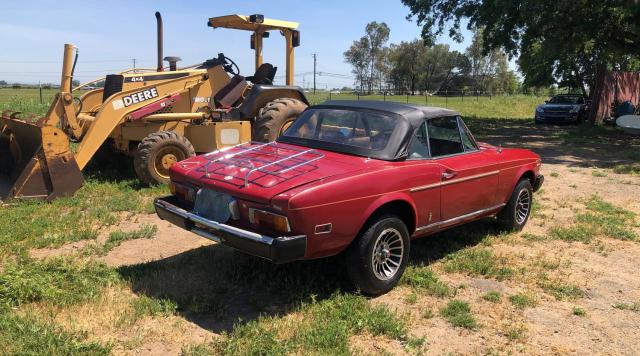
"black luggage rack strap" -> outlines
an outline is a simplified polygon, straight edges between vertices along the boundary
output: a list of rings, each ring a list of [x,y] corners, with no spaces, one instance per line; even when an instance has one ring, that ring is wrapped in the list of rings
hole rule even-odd
[[[241,179],[244,187],[256,182],[249,179],[255,173],[264,173],[258,179],[268,175],[276,177],[281,181],[289,179],[281,176],[286,173],[297,170],[298,175],[309,172],[298,170],[310,166],[317,168],[313,163],[323,158],[324,154],[312,149],[299,149],[291,146],[283,147],[274,142],[265,143],[259,142],[249,142],[216,151],[203,155],[204,158],[210,160],[202,167],[205,178],[213,179],[217,176],[222,176],[225,181],[232,179]],[[235,176],[230,178],[222,171],[232,166],[237,167],[243,172],[241,177]]]

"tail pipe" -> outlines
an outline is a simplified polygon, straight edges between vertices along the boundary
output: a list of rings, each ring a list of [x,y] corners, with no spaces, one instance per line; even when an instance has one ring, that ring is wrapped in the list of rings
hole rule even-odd
[[[159,72],[163,71],[163,26],[162,17],[160,12],[155,12],[155,16],[157,21],[157,71]]]

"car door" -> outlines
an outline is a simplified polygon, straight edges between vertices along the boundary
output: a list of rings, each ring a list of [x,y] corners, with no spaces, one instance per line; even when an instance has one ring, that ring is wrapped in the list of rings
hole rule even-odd
[[[429,137],[429,144],[432,157],[441,167],[441,218],[443,222],[478,212],[495,206],[499,173],[498,160],[494,157],[495,153],[480,149],[463,122],[459,117],[452,116],[432,119],[428,121],[427,129]]]
[[[418,232],[430,225],[440,221],[440,199],[441,165],[430,159],[428,140],[426,130],[426,120],[416,131],[411,140],[408,150],[408,156],[405,163],[411,171],[407,176],[412,178],[410,193],[414,201],[416,207],[418,220],[416,225]]]

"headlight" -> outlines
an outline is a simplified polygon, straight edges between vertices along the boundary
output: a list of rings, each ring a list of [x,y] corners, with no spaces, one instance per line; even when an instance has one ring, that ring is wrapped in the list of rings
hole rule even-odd
[[[544,111],[545,110],[541,107],[537,107],[536,110],[537,113],[543,113]]]
[[[570,113],[577,113],[580,109],[580,107],[579,106],[575,106],[571,108]]]
[[[289,232],[291,231],[288,219],[286,216],[281,215],[262,210],[251,208],[249,210],[249,221],[253,224],[262,226],[266,226],[275,230],[279,232]]]

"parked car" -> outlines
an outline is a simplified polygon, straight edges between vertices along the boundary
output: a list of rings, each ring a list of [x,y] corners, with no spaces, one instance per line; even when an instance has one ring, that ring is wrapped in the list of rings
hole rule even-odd
[[[544,104],[537,106],[535,114],[535,124],[546,123],[581,123],[585,121],[587,113],[587,98],[581,95],[564,94],[554,96]]]
[[[159,217],[194,233],[253,255],[279,263],[326,257],[345,252],[349,277],[360,290],[371,295],[385,293],[396,285],[408,263],[411,240],[494,214],[506,228],[518,230],[524,226],[531,212],[533,193],[542,185],[543,177],[539,172],[541,161],[538,155],[526,149],[502,148],[477,142],[457,112],[445,109],[374,101],[333,101],[307,108],[275,143],[250,143],[192,158],[174,164],[170,173],[172,195],[154,201]]]

